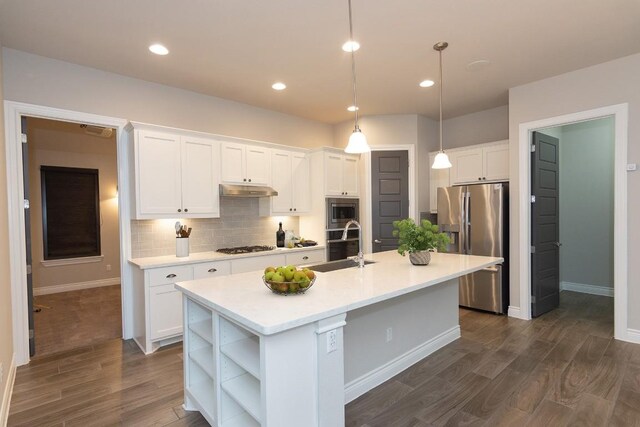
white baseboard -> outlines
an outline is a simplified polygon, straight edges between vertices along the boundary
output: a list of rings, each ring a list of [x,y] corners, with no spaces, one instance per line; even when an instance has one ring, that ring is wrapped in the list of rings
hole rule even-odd
[[[614,297],[614,288],[605,286],[592,285],[562,281],[560,284],[560,290],[562,291],[566,290],[576,292],[610,297]]]
[[[114,277],[116,278],[102,279],[91,281],[73,283],[50,286],[38,287],[34,287],[33,292],[34,296],[42,295],[65,292],[74,291],[93,288],[107,286],[117,285],[121,283],[120,277]]]
[[[640,330],[628,328],[627,330],[626,337],[625,341],[633,343],[640,344]]]
[[[526,320],[530,320],[524,318],[520,307],[510,306],[508,308],[508,317],[512,317]]]
[[[16,372],[16,357],[15,352],[12,357],[11,363],[8,369],[8,373],[7,378],[3,392],[1,404],[0,409],[0,426],[6,426],[8,422],[10,404]]]
[[[459,338],[461,334],[459,326],[455,326],[424,343],[412,349],[400,356],[352,381],[345,385],[345,404],[351,401],[403,371],[434,352]]]

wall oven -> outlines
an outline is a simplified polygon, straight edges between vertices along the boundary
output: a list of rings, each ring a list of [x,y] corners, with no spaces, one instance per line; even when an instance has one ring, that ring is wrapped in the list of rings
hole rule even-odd
[[[358,255],[359,235],[359,230],[355,228],[349,230],[346,241],[341,240],[344,228],[350,220],[354,220],[359,221],[359,199],[335,198],[326,198],[326,205],[327,217],[326,228],[327,254],[327,260],[331,261],[343,259]]]
[[[329,230],[345,227],[348,221],[353,220],[359,221],[359,199],[335,198],[327,198],[326,202],[327,218],[326,229]]]

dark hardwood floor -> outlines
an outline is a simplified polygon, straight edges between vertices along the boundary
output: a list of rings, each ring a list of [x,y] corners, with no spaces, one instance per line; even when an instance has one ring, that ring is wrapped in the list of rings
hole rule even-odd
[[[530,322],[460,309],[462,338],[442,349],[346,406],[346,426],[505,426],[640,426],[640,346],[613,340],[613,302],[611,298],[563,292],[561,308]],[[110,340],[103,343],[37,359],[28,366],[19,368],[11,404],[10,426],[43,426],[156,425],[191,426],[208,425],[200,414],[182,411],[182,350],[179,344],[162,349],[146,358],[132,341]]]
[[[121,315],[121,296],[120,285],[116,285],[59,293],[43,295],[34,297],[34,307],[39,308],[39,312],[34,312],[34,324],[36,347],[36,358],[77,348],[89,346],[122,336]]]

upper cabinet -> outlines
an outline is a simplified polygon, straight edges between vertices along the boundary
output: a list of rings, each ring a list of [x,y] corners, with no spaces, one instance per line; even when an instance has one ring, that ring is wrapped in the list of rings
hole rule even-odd
[[[310,162],[308,156],[303,152],[299,152],[275,149],[271,151],[271,186],[278,192],[278,196],[274,196],[266,199],[261,199],[260,203],[261,215],[296,215],[309,212],[311,205]]]
[[[271,157],[270,159],[271,149],[260,146],[233,142],[222,142],[221,147],[222,152],[221,175],[222,182],[232,184],[255,185],[270,185]]]
[[[324,157],[325,196],[358,197],[359,186],[358,185],[358,157],[330,152],[324,152]]]
[[[509,179],[509,151],[508,142],[486,146],[467,148],[449,152],[452,164],[451,172],[451,185],[470,184],[481,182],[500,181],[504,181]]]
[[[173,218],[202,218],[219,216],[219,198],[218,194],[219,176],[219,145],[217,141],[203,138],[194,138],[168,132],[143,129],[133,129],[134,170],[135,174],[135,219]]]

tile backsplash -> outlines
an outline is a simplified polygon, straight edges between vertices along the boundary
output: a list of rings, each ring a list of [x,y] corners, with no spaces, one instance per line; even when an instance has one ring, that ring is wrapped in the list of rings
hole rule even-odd
[[[299,230],[299,217],[260,217],[258,213],[259,209],[259,198],[244,198],[220,197],[220,218],[192,219],[131,220],[132,258],[158,256],[175,254],[175,222],[179,221],[183,224],[193,228],[190,239],[190,253],[214,251],[218,248],[248,245],[275,245],[275,233],[278,228],[278,223],[283,221],[283,229],[292,230],[297,234]]]

